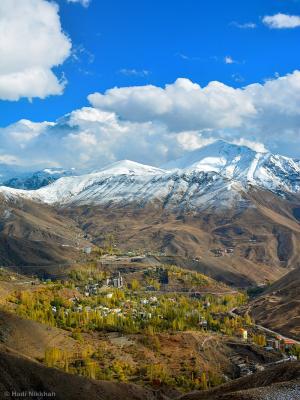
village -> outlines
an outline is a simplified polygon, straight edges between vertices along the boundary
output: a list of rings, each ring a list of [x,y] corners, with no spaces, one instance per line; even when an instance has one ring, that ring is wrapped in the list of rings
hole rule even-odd
[[[136,273],[136,269],[129,269],[130,273],[130,280],[127,281],[120,271],[118,271],[97,281],[92,278],[88,278],[88,282],[81,282],[75,288],[80,295],[67,299],[72,306],[64,310],[66,316],[71,312],[84,313],[96,312],[100,317],[106,317],[109,315],[114,315],[120,318],[125,318],[129,316],[134,320],[149,320],[157,318],[163,320],[165,317],[157,311],[162,304],[165,310],[167,306],[175,307],[179,298],[185,299],[189,303],[198,303],[202,299],[202,303],[203,310],[207,310],[210,306],[210,301],[202,296],[199,291],[189,291],[184,285],[180,287],[174,285],[169,285],[169,274],[168,270],[160,267],[156,267],[146,269],[142,271],[143,276],[149,276],[144,280],[145,286],[134,277],[140,274],[140,272]],[[201,328],[207,328],[208,322],[198,309],[193,308],[185,313],[185,318],[193,317]],[[58,308],[54,304],[51,309],[55,316],[58,312]],[[123,266],[119,269],[127,270]],[[155,275],[156,279],[152,279]]]
[[[249,315],[238,314],[241,307],[248,302],[245,293],[234,290],[199,273],[168,265],[153,265],[145,264],[135,255],[136,261],[127,264],[122,257],[118,262],[96,263],[85,264],[70,269],[64,280],[36,279],[26,281],[27,289],[18,290],[7,299],[7,309],[15,313],[20,317],[40,322],[50,327],[55,327],[69,333],[79,346],[83,346],[86,340],[94,349],[86,370],[82,368],[85,353],[68,353],[68,368],[74,372],[109,379],[119,373],[112,361],[113,356],[119,366],[122,349],[120,354],[117,346],[125,344],[124,350],[129,357],[134,357],[136,365],[148,374],[151,366],[143,367],[146,360],[136,351],[148,343],[157,360],[156,363],[162,363],[167,369],[168,363],[164,341],[179,340],[182,351],[185,351],[185,340],[192,340],[186,350],[191,349],[186,355],[186,372],[180,371],[180,361],[176,364],[177,372],[169,370],[170,379],[179,376],[175,384],[179,387],[194,388],[196,384],[189,371],[193,371],[193,377],[203,374],[202,360],[211,359],[215,343],[222,346],[228,354],[228,359],[222,368],[224,372],[219,371],[217,365],[205,373],[211,385],[244,376],[269,368],[277,363],[290,362],[299,357],[299,348],[296,343],[259,329]],[[66,369],[65,353],[60,353],[62,358],[54,364],[49,364],[49,358],[54,350],[49,349],[44,359],[48,365]],[[123,372],[129,380],[134,378],[134,373],[124,364]],[[99,345],[111,348],[105,355],[97,350]],[[158,380],[164,379],[164,374],[158,366]],[[89,369],[89,365],[96,365],[98,374]],[[17,285],[17,274],[9,279]],[[195,357],[200,364],[195,368]],[[204,383],[199,381],[199,388]],[[146,383],[149,375],[144,378]]]
[[[238,341],[246,345],[254,343],[262,348],[266,354],[270,353],[274,355],[277,363],[297,360],[299,356],[299,348],[296,341],[280,336],[257,327],[249,317],[237,315],[232,311],[231,306],[237,299],[234,295],[224,293],[212,294],[211,292],[216,293],[216,288],[210,287],[210,291],[207,290],[207,282],[202,282],[203,277],[196,274],[187,273],[175,267],[171,268],[154,267],[142,269],[119,267],[116,271],[98,281],[91,279],[75,287],[82,296],[69,299],[73,305],[65,313],[75,312],[80,313],[96,313],[104,319],[110,316],[119,319],[130,319],[139,327],[155,326],[154,330],[175,329],[198,329],[205,332],[216,331],[233,337]],[[241,377],[265,368],[263,365],[239,360],[239,355],[235,361]],[[184,277],[196,275],[198,286],[194,284],[185,285],[184,279],[180,279],[180,285],[174,283],[174,275],[179,274]],[[52,310],[54,314],[58,314],[58,309],[54,306]],[[169,318],[173,318],[172,324],[166,323]],[[238,302],[243,303],[244,299],[239,298]],[[172,309],[172,317],[169,313]],[[125,271],[124,275],[120,270]]]

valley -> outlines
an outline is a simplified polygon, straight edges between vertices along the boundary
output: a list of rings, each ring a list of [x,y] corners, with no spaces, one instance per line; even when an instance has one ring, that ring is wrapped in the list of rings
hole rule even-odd
[[[18,369],[27,364],[34,390],[39,387],[40,374],[48,389],[63,391],[63,381],[94,395],[98,389],[104,391],[103,399],[114,399],[122,390],[125,398],[196,399],[255,399],[257,383],[261,381],[267,396],[270,391],[297,391],[299,379],[299,280],[300,256],[299,191],[300,168],[298,161],[264,153],[256,153],[246,147],[218,141],[160,169],[127,161],[118,162],[98,172],[75,176],[66,172],[46,185],[43,174],[12,180],[14,187],[0,186],[0,351],[3,361],[0,368],[7,366],[24,388]],[[62,386],[53,386],[52,376],[62,380]],[[7,375],[6,387],[11,387],[12,377]],[[279,377],[283,370],[286,374],[286,381]]]

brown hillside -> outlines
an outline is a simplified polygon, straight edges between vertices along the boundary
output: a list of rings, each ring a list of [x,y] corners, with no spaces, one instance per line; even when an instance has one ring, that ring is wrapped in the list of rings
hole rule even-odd
[[[273,330],[278,331],[284,335],[290,336],[300,340],[300,271],[295,269],[270,286],[265,292],[250,304],[251,313],[257,322]]]
[[[46,325],[30,320],[21,318],[11,313],[0,311],[0,341],[9,347],[24,355],[33,358],[40,359],[44,358],[45,350],[50,347],[62,348],[68,351],[75,351],[78,347],[78,342],[71,338],[71,334],[69,332],[53,327],[49,327]]]
[[[165,254],[172,257],[179,257],[187,267],[197,269],[217,279],[221,279],[227,283],[237,286],[247,286],[268,281],[272,282],[279,278],[285,273],[284,267],[300,267],[300,227],[299,222],[294,214],[295,207],[299,202],[299,198],[283,199],[269,192],[256,190],[251,191],[244,195],[247,206],[239,209],[209,209],[199,212],[184,210],[170,211],[164,208],[148,206],[144,208],[131,206],[121,207],[110,206],[105,208],[98,206],[64,208],[59,212],[77,221],[82,229],[94,238],[95,243],[102,246],[108,234],[113,234],[120,249],[126,250],[138,250]],[[215,254],[216,249],[221,254]]]
[[[61,263],[70,262],[79,256],[77,249],[84,247],[83,233],[76,226],[74,222],[68,218],[58,215],[54,208],[42,204],[24,200],[10,201],[0,197],[0,265],[6,265],[10,266],[19,265],[45,265],[55,263]]]

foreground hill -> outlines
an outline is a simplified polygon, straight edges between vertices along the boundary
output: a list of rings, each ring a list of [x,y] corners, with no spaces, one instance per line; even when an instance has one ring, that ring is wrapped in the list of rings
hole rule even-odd
[[[155,394],[150,390],[131,384],[89,380],[83,377],[67,374],[58,370],[44,367],[40,364],[22,356],[15,352],[1,345],[0,350],[0,399],[7,399],[6,393],[35,391],[40,392],[55,393],[55,399],[81,399],[114,400],[118,399],[131,400],[173,399],[188,400],[255,400],[282,399],[295,400],[299,399],[300,389],[300,363],[281,364],[262,372],[233,381],[209,391],[195,392],[184,395],[179,398],[175,395],[170,397],[163,395]],[[36,397],[29,394],[24,398],[31,399]]]
[[[134,385],[122,383],[94,381],[86,378],[69,374],[53,369],[47,368],[4,347],[0,345],[0,399],[14,398],[13,391],[18,393],[34,391],[38,392],[55,393],[55,399],[62,400],[80,400],[84,399],[99,400],[114,400],[118,399],[131,400],[150,400],[154,399],[152,392],[140,387]],[[31,399],[38,397],[29,394],[21,398]],[[5,395],[9,392],[9,396]]]

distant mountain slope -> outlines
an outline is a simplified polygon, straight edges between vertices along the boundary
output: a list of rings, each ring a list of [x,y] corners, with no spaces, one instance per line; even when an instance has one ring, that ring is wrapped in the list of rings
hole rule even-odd
[[[79,249],[83,247],[86,242],[83,238],[84,235],[80,229],[76,227],[74,221],[59,215],[54,209],[44,204],[36,203],[22,199],[15,199],[11,201],[2,197],[0,193],[0,265],[41,265],[70,262],[78,257],[79,253]]]
[[[65,170],[61,168],[47,168],[41,171],[21,173],[17,174],[17,172],[10,172],[11,178],[2,180],[2,185],[13,188],[20,189],[31,190],[35,190],[48,185],[54,182],[58,179],[65,176],[70,176],[75,175],[75,170]]]
[[[188,266],[234,286],[248,286],[257,283],[262,283],[266,280],[273,281],[284,273],[283,267],[300,266],[300,227],[297,221],[293,217],[292,211],[293,207],[290,203],[268,192],[252,191],[245,198],[245,202],[249,206],[242,209],[231,208],[226,210],[216,209],[193,212],[184,211],[174,212],[162,208],[149,206],[137,207],[130,205],[123,207],[115,206],[107,207],[95,206],[65,207],[61,209],[61,213],[77,221],[89,235],[93,237],[95,242],[101,246],[108,234],[113,234],[118,247],[125,250],[136,249],[142,249],[146,252],[166,253],[166,257],[161,257],[162,262]]]
[[[2,186],[3,182],[4,182],[16,176],[18,176],[23,177],[23,176],[28,173],[24,171],[24,167],[19,166],[15,165],[7,164],[0,163],[0,183]]]

